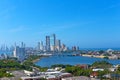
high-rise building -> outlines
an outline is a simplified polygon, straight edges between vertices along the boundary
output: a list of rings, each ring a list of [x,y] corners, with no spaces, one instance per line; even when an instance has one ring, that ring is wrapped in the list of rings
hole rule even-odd
[[[74,51],[76,51],[77,47],[76,49],[76,46],[73,46],[72,49]]]
[[[79,46],[77,46],[77,51],[79,51]]]
[[[60,40],[56,40],[56,47],[57,51],[60,51],[61,45],[61,41]]]
[[[55,51],[55,50],[56,46],[55,48],[56,44],[56,38],[55,34],[52,34],[50,37],[50,41],[51,51]]]
[[[14,46],[11,46],[10,49],[10,51],[13,51],[14,50]]]
[[[43,51],[44,49],[43,41],[41,41],[40,44],[40,50]]]
[[[24,61],[25,57],[25,47],[21,45],[21,47],[17,46],[15,46],[13,53],[13,57],[15,57],[20,61],[22,61],[20,62]],[[22,42],[21,44],[23,44]]]
[[[24,43],[22,41],[21,43],[21,47],[24,47]]]
[[[61,51],[67,51],[68,49],[65,44],[62,44],[61,47]]]
[[[46,51],[50,51],[50,36],[46,36]]]
[[[21,48],[25,48],[25,45],[22,41],[21,44]]]
[[[66,45],[65,47],[65,44],[62,44],[61,48],[63,49],[61,50],[65,49]]]
[[[72,49],[74,51],[79,51],[79,46],[73,46]]]
[[[40,49],[40,42],[38,42],[37,50],[39,51]]]

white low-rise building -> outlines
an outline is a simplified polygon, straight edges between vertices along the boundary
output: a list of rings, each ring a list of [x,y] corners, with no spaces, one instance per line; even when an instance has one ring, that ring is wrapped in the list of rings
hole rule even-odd
[[[34,75],[34,72],[29,71],[25,70],[24,69],[24,73],[28,76],[30,76]]]
[[[92,80],[88,77],[84,76],[77,76],[79,77],[74,77],[62,78],[62,80]]]
[[[109,71],[113,71],[112,72],[116,71],[116,68],[109,68]]]
[[[92,71],[104,71],[104,69],[100,68],[95,68],[97,69],[92,69]]]
[[[31,77],[27,76],[25,77],[21,77],[21,80],[42,80],[40,79],[45,77],[43,76],[37,76]]]

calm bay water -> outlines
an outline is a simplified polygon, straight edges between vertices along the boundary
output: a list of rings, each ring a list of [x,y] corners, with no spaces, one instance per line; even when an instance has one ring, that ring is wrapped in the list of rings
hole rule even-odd
[[[37,62],[35,64],[42,67],[50,67],[51,65],[58,64],[68,64],[72,65],[81,64],[91,64],[95,62],[96,61],[100,61],[104,60],[109,62],[114,65],[119,64],[120,64],[120,60],[110,60],[98,58],[89,57],[77,56],[67,56],[63,55],[65,56],[54,56],[46,57],[42,58]]]

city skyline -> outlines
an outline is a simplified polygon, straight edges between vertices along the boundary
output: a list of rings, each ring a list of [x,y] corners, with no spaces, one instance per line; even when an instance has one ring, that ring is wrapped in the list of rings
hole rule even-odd
[[[50,1],[48,0],[17,0],[2,0],[0,3],[0,44],[13,45],[16,41],[16,43],[23,42],[28,46],[36,46],[39,41],[45,41],[45,36],[48,35],[55,33],[59,39],[68,46],[73,46],[75,45],[80,47],[81,48],[120,48],[120,40],[119,36],[120,32],[120,22],[119,24],[120,18],[120,1],[118,0],[113,1],[113,0],[106,1],[104,0],[96,1],[98,0],[93,0],[91,1],[87,0],[83,1],[75,0],[66,1],[62,0],[54,0]]]
[[[14,48],[19,47],[24,48],[22,47],[26,48],[30,49],[30,48],[35,50],[45,52],[45,51],[48,52],[52,51],[55,52],[66,51],[70,48],[67,46],[62,42],[60,41],[62,40],[58,39],[59,38],[55,35],[57,34],[52,34],[50,35],[46,35],[45,37],[45,41],[38,41],[38,44],[37,42],[36,46],[33,47],[29,46],[25,46],[27,45],[23,42],[19,42],[19,44],[15,42],[15,43],[10,46],[3,44],[4,45],[0,45],[0,51],[12,51],[13,49]],[[79,46],[74,46],[77,47]],[[71,49],[72,51],[72,48]]]

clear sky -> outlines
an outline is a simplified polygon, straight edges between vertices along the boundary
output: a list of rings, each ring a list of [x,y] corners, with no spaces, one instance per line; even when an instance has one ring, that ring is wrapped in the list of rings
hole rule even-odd
[[[46,34],[47,35],[51,35],[53,33],[55,33],[58,39],[59,39],[67,45],[69,46],[73,45],[77,45],[81,48],[120,48],[120,0],[0,0],[0,44],[5,44],[9,45],[14,44],[14,41],[18,43],[22,41],[26,43],[27,46],[33,46],[37,45],[37,42],[43,40],[44,42]]]

